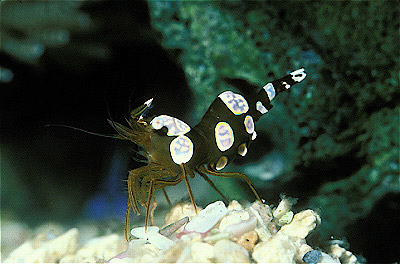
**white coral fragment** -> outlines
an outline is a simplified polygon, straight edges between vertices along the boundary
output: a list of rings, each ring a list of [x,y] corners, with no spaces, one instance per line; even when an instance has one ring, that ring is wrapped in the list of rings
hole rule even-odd
[[[196,262],[200,262],[204,263],[211,262],[211,259],[214,258],[214,248],[212,245],[202,242],[194,242],[191,246],[191,253],[192,259]]]
[[[281,234],[277,234],[268,240],[260,243],[255,246],[252,256],[258,263],[293,263],[295,259],[297,248],[294,243],[287,235]]]
[[[196,216],[192,205],[176,205],[166,217],[166,225],[173,223],[186,216],[193,218],[182,231],[171,232],[168,237],[161,235],[159,227],[151,226],[146,229],[142,227],[132,229],[131,234],[136,238],[127,243],[121,235],[113,234],[100,237],[92,238],[77,251],[77,244],[78,229],[73,229],[54,239],[48,240],[50,236],[44,231],[33,239],[26,242],[12,253],[5,261],[10,262],[97,263],[141,263],[145,262],[158,263],[247,263],[251,261],[259,263],[304,263],[305,260],[309,261],[312,256],[305,256],[309,251],[318,251],[319,263],[340,263],[351,264],[358,263],[357,257],[350,252],[338,245],[332,245],[329,252],[325,253],[318,249],[314,250],[307,243],[306,237],[321,221],[319,215],[311,210],[306,210],[293,215],[291,209],[294,199],[283,197],[281,202],[272,214],[270,206],[256,202],[249,207],[245,208],[236,201],[232,202],[228,208],[220,201],[210,204]]]
[[[279,233],[287,235],[293,237],[303,239],[321,222],[321,220],[318,214],[311,210],[306,210],[296,214],[293,218],[292,222],[289,224],[282,226],[282,228],[277,232]]]
[[[59,263],[70,263],[72,262],[87,263],[103,261],[107,260],[125,250],[127,246],[126,242],[123,237],[116,234],[111,234],[101,237],[93,238],[81,248],[73,255],[67,255],[60,260]]]
[[[295,200],[291,198],[283,197],[277,208],[274,210],[273,214],[274,218],[279,219],[285,214],[291,210],[292,206],[295,202]]]
[[[286,213],[280,218],[279,217],[278,224],[281,226],[288,224],[292,221],[294,214],[292,211],[290,211]]]
[[[77,244],[78,236],[78,229],[74,228],[56,238],[42,243],[42,244],[34,246],[33,242],[35,239],[26,242],[18,248],[12,252],[4,262],[11,263],[18,263],[22,262],[37,263],[56,262],[66,255],[75,253],[77,249],[78,243]],[[37,235],[40,236],[41,234]]]
[[[143,239],[147,241],[151,244],[157,247],[158,249],[165,250],[172,246],[174,244],[173,241],[166,237],[160,234],[159,233],[159,228],[155,226],[151,226],[146,229],[145,227],[141,227],[135,228],[131,230],[131,234],[136,237],[140,239]]]
[[[185,231],[189,232],[193,232],[204,233],[208,231],[218,223],[222,217],[223,217],[227,214],[228,210],[222,201],[218,201],[208,205],[208,206],[204,209],[185,226]]]
[[[249,254],[247,250],[241,246],[229,240],[224,239],[219,241],[214,245],[214,251],[216,262],[221,263],[248,263],[249,261]]]

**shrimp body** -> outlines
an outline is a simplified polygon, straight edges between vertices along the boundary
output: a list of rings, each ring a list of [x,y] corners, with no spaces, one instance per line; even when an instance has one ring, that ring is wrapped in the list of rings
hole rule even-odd
[[[197,210],[187,175],[194,177],[196,173],[203,177],[212,187],[226,199],[210,180],[207,175],[242,178],[246,181],[258,200],[262,203],[261,199],[248,177],[242,173],[232,173],[219,171],[224,168],[238,156],[243,156],[247,154],[249,145],[256,139],[257,135],[255,125],[258,120],[272,108],[271,101],[281,92],[288,90],[295,84],[302,81],[306,76],[304,69],[299,69],[282,78],[267,84],[256,93],[244,95],[230,91],[223,92],[214,100],[198,125],[192,128],[187,124],[177,118],[166,115],[161,115],[150,118],[143,116],[144,110],[150,106],[152,98],[131,113],[131,118],[128,122],[129,128],[118,123],[111,122],[119,133],[118,138],[129,140],[143,147],[148,163],[147,165],[130,171],[128,179],[128,206],[126,226],[126,237],[128,241],[129,221],[131,208],[139,215],[139,203],[146,208],[146,228],[150,215],[150,209],[155,191],[161,188],[169,201],[164,187],[176,185],[184,179],[186,183],[191,200],[195,209]]]

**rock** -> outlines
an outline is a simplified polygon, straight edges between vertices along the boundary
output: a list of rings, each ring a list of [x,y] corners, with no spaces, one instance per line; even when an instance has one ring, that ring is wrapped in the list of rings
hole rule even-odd
[[[227,215],[220,221],[219,227],[219,231],[228,233],[237,238],[241,236],[245,233],[255,229],[257,220],[256,219],[252,214],[251,219],[250,216],[249,212],[244,210],[240,211],[239,211],[233,210],[235,211],[229,211]]]
[[[322,252],[319,250],[309,250],[311,251],[306,252],[303,257],[302,259],[305,263],[310,264],[315,264],[319,263],[322,257]]]
[[[173,232],[186,222],[187,218],[182,219],[182,215],[191,211],[192,205],[176,206],[167,217],[169,222],[176,218],[183,222],[176,222],[172,225],[165,228],[166,233],[161,234],[159,227],[148,227],[147,232],[144,227],[134,228],[131,232],[136,239],[131,240],[128,245],[122,236],[115,234],[92,238],[84,238],[87,242],[77,250],[78,229],[72,229],[65,233],[54,238],[55,234],[62,232],[60,228],[54,228],[54,225],[48,224],[41,228],[42,232],[32,239],[27,241],[9,255],[5,262],[17,262],[98,263],[102,262],[119,263],[149,262],[172,263],[198,262],[207,263],[213,262],[244,263],[250,262],[249,252],[252,252],[253,261],[265,263],[275,262],[286,263],[340,263],[351,264],[358,263],[357,257],[345,249],[335,244],[330,247],[329,255],[319,250],[314,250],[307,244],[305,239],[320,221],[320,216],[311,210],[306,210],[296,214],[290,222],[292,211],[285,212],[279,219],[273,219],[270,207],[256,202],[244,210],[238,202],[232,202],[228,210],[222,202],[216,202],[208,206],[203,210],[188,223],[183,231],[172,237]],[[287,202],[280,202],[285,203],[281,207],[280,214],[289,208]],[[91,229],[89,237],[98,229]],[[167,238],[164,234],[170,234],[172,239]],[[286,224],[281,227],[277,224]]]
[[[164,236],[159,233],[159,228],[155,226],[151,226],[146,229],[145,227],[138,227],[131,230],[131,234],[135,237],[146,240],[147,241],[158,248],[158,249],[165,250],[172,246],[173,246],[174,242],[168,238]]]
[[[256,228],[255,231],[257,232],[258,236],[261,241],[266,241],[272,237],[272,235],[268,229],[266,228],[267,229],[261,228]]]
[[[60,260],[60,263],[66,263],[77,262],[82,263],[99,262],[103,262],[113,257],[127,249],[127,243],[123,237],[116,234],[109,235],[92,239],[81,248],[73,255],[68,255],[64,257]]]
[[[256,245],[253,251],[252,257],[259,263],[293,263],[295,260],[296,251],[297,249],[295,245],[289,237],[289,236],[282,234],[277,234],[268,240],[269,241],[262,242]]]
[[[210,262],[213,257],[214,259],[214,248],[212,245],[202,242],[194,242],[191,246],[191,253],[192,259],[196,262],[201,262],[206,263]]]
[[[208,231],[218,223],[222,217],[223,217],[227,214],[228,210],[222,201],[218,201],[208,205],[208,206],[204,209],[187,224],[184,229],[185,231],[192,232],[204,233]]]
[[[48,241],[38,244],[38,240],[42,241],[43,234],[39,234],[37,237],[32,240],[26,242],[12,252],[4,262],[25,262],[36,263],[57,262],[63,257],[69,254],[73,254],[76,252],[78,244],[78,230],[75,228],[73,228],[58,237]],[[36,243],[35,247],[32,246]],[[37,241],[34,243],[32,242]]]
[[[153,263],[158,262],[159,259],[161,255],[160,253],[161,251],[155,246],[151,244],[146,244],[136,249],[130,254],[128,258],[130,258],[134,260],[132,262],[146,263],[150,262]]]
[[[278,224],[280,226],[282,226],[288,224],[292,221],[294,214],[292,211],[290,211],[286,213],[280,218],[279,217]]]
[[[296,214],[293,218],[292,222],[289,224],[282,226],[282,227],[278,232],[278,234],[283,234],[300,239],[304,239],[316,226],[318,224],[322,221],[321,220],[318,214],[311,210],[305,210],[301,212]]]
[[[224,228],[224,232],[231,234],[235,239],[237,239],[247,232],[254,230],[256,227],[257,221],[256,217],[252,216],[251,218],[245,221],[242,221],[236,224],[234,224],[227,226]]]
[[[195,216],[196,216],[196,213],[192,204],[190,203],[186,203],[188,204],[179,204],[173,207],[170,212],[166,215],[166,221],[165,226],[172,224],[187,216],[191,219]],[[181,232],[183,230],[183,226],[181,228],[177,230],[177,232]],[[201,208],[198,207],[198,210],[201,211]]]
[[[292,205],[296,203],[296,199],[291,198],[287,197],[282,197],[282,199],[277,208],[274,210],[273,215],[275,219],[280,219],[283,215],[291,210],[292,206]]]
[[[23,244],[27,240],[32,236],[32,232],[27,225],[16,221],[6,220],[1,219],[1,250],[2,260],[4,260],[4,257],[7,256],[14,250]]]
[[[217,242],[214,246],[214,253],[216,262],[227,263],[247,263],[250,261],[248,251],[244,248],[229,240],[224,239]]]
[[[322,252],[322,255],[320,260],[319,263],[345,263],[338,260],[338,259],[331,256],[326,253]]]
[[[236,200],[232,200],[228,206],[227,209],[228,207],[228,211],[236,210],[238,211],[243,210],[243,206],[237,201]]]
[[[258,239],[258,236],[256,231],[252,230],[242,235],[236,243],[249,251],[253,250],[254,247]]]
[[[301,244],[301,246],[297,249],[296,258],[296,262],[304,262],[303,259],[304,255],[308,252],[313,250],[313,248],[307,244]]]
[[[335,244],[330,246],[330,255],[335,259],[339,259],[341,263],[350,264],[354,264],[358,262],[358,258],[351,252],[342,247],[337,244]]]
[[[219,232],[221,233],[218,233],[208,236],[204,238],[204,241],[212,244],[213,243],[220,240],[224,239],[228,239],[232,236],[230,234],[223,232]]]
[[[250,209],[256,216],[256,218],[258,214],[260,223],[266,226],[272,221],[273,217],[273,215],[270,206],[266,205],[267,204],[262,204],[259,202],[254,202],[250,208]]]
[[[190,255],[187,252],[189,248],[188,244],[185,242],[181,240],[180,239],[177,243],[168,250],[164,252],[164,254],[160,260],[160,263],[177,263],[178,261],[179,260],[184,259]],[[185,255],[186,255],[187,256],[182,256]],[[185,254],[184,253],[185,250]]]

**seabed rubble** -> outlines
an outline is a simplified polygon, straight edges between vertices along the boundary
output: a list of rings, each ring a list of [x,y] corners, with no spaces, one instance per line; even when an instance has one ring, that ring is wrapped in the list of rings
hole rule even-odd
[[[191,204],[178,204],[167,214],[164,228],[153,226],[146,228],[138,227],[131,230],[132,239],[128,244],[122,235],[113,234],[92,238],[82,246],[78,243],[79,229],[73,228],[57,237],[48,240],[44,239],[47,235],[42,233],[24,243],[13,251],[9,255],[3,262],[58,263],[172,263],[180,262],[193,263],[338,263],[352,264],[360,262],[354,254],[337,244],[331,245],[325,252],[317,248],[313,248],[307,244],[307,237],[321,222],[320,216],[314,211],[309,209],[296,213],[292,212],[293,198],[283,197],[276,209],[256,201],[245,208],[238,202],[234,200],[226,207],[222,200],[212,203],[196,214]]]

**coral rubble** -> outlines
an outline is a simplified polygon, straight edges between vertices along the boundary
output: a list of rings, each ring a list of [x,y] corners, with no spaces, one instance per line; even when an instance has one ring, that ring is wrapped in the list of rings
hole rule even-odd
[[[136,262],[189,262],[218,263],[228,262],[233,263],[247,263],[251,262],[264,263],[276,262],[295,263],[359,263],[357,257],[339,245],[332,245],[324,252],[318,248],[314,249],[307,241],[307,237],[321,222],[319,215],[311,210],[305,210],[297,213],[293,213],[293,217],[287,217],[288,213],[292,211],[290,198],[284,197],[279,205],[273,209],[269,206],[256,202],[245,208],[236,201],[232,201],[227,208],[223,202],[219,201],[210,204],[197,215],[186,205],[176,205],[167,216],[166,226],[160,234],[160,227],[153,226],[148,228],[140,227],[132,229],[132,239],[128,244],[121,235],[111,234],[100,237],[93,238],[83,245],[79,245],[78,240],[79,230],[74,228],[55,238],[49,238],[48,234],[41,233],[31,240],[27,241],[9,255],[4,262],[50,262],[54,263],[89,262],[129,263]],[[189,217],[189,222],[183,221],[176,226],[169,223],[172,214],[176,220]],[[285,221],[279,220],[285,217]]]

